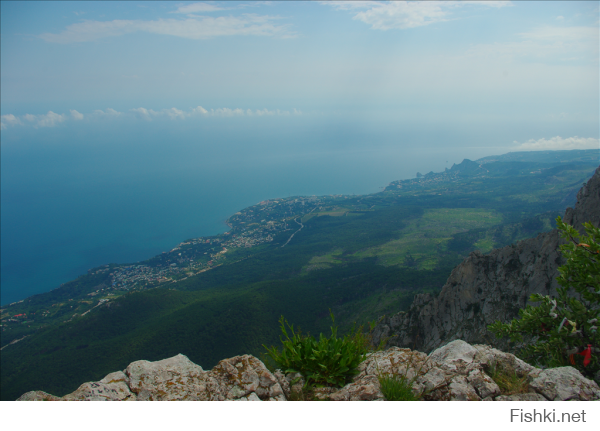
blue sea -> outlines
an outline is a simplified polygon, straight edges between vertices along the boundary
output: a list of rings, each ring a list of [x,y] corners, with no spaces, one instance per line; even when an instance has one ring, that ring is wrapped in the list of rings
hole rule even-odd
[[[212,118],[210,122],[117,122],[72,124],[52,128],[3,130],[2,134],[1,161],[1,304],[5,305],[35,294],[49,291],[99,265],[110,263],[129,263],[144,260],[172,248],[184,239],[226,232],[225,220],[239,210],[265,199],[301,195],[366,194],[378,192],[391,181],[415,177],[416,172],[440,171],[465,158],[474,159],[495,153],[491,149],[462,148],[459,137],[446,136],[446,145],[431,146],[431,137],[410,131],[382,129],[375,123],[365,126],[293,118],[256,120]]]

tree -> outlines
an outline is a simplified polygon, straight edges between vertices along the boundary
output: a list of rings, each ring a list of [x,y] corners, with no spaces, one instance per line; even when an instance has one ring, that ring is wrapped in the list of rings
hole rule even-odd
[[[538,305],[529,305],[519,311],[520,319],[514,319],[508,323],[497,321],[488,327],[498,338],[507,337],[514,342],[526,343],[519,353],[521,357],[537,365],[554,367],[559,366],[572,365],[588,377],[593,377],[600,369],[600,335],[598,331],[600,316],[600,229],[589,223],[584,224],[586,235],[581,235],[571,226],[562,222],[561,216],[556,221],[561,237],[568,241],[559,247],[566,260],[566,264],[558,268],[560,275],[557,279],[560,286],[557,290],[557,297],[538,294],[532,294],[529,301]]]

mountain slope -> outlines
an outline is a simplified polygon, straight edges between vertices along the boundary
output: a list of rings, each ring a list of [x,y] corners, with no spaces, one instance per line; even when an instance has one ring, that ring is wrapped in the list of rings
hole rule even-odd
[[[555,229],[506,247],[494,250],[485,256],[476,251],[455,268],[438,296],[427,294],[416,295],[413,304],[408,312],[401,312],[383,319],[375,329],[375,342],[389,336],[388,346],[408,347],[428,352],[455,339],[461,339],[471,343],[486,343],[505,348],[507,343],[499,342],[487,330],[487,326],[497,320],[508,321],[518,316],[519,309],[524,308],[530,295],[534,293],[547,294],[556,294],[558,269],[564,262],[558,248],[560,243],[559,232]],[[582,223],[589,222],[596,226],[600,225],[600,166],[591,179],[579,191],[575,208],[566,209],[564,221],[582,231]]]

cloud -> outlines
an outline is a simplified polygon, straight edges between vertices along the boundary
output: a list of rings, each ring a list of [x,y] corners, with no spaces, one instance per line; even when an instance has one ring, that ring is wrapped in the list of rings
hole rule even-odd
[[[70,110],[71,115],[73,119],[78,120],[82,120],[84,116],[82,114],[75,110]]]
[[[518,146],[514,150],[525,150],[529,151],[542,150],[562,150],[585,149],[600,149],[600,141],[596,138],[581,138],[576,136],[564,139],[558,136],[548,139],[543,138],[537,140],[531,139],[528,141],[520,144],[516,141],[512,142]]]
[[[296,35],[288,31],[288,25],[276,25],[271,23],[279,17],[245,14],[239,17],[230,16],[224,17],[192,17],[185,19],[161,19],[153,21],[131,20],[96,21],[87,20],[80,23],[70,25],[62,32],[57,34],[49,33],[42,33],[39,37],[48,42],[65,44],[92,41],[107,37],[114,37],[136,32],[142,32],[165,35],[197,40],[223,36],[269,36],[292,37]]]
[[[117,117],[122,115],[124,113],[115,110],[111,108],[107,108],[105,111],[101,110],[94,110],[92,114],[96,117],[113,117],[111,118]]]
[[[303,113],[294,108],[292,112],[285,110],[276,109],[274,110],[262,109],[250,110],[252,109],[230,108],[225,107],[207,110],[201,106],[197,106],[189,111],[183,111],[176,108],[164,109],[157,111],[141,107],[129,110],[135,113],[142,118],[149,120],[161,117],[173,119],[184,119],[195,115],[219,117],[262,116],[279,116],[300,115]]]
[[[236,116],[240,116],[244,115],[244,111],[243,110],[238,108],[234,109],[226,108],[219,108],[213,111],[211,108],[211,113],[212,115],[223,116],[229,116],[227,117]]]
[[[260,109],[255,110],[236,108],[219,108],[207,110],[201,105],[186,111],[175,108],[164,109],[157,111],[142,107],[130,109],[128,113],[119,112],[111,108],[104,110],[95,110],[90,114],[83,114],[75,110],[70,110],[70,116],[63,114],[58,114],[50,111],[46,114],[36,115],[28,114],[18,117],[12,114],[2,115],[0,124],[1,130],[5,130],[8,126],[23,125],[28,124],[36,128],[41,127],[52,127],[57,124],[65,121],[69,119],[77,121],[86,118],[89,120],[124,118],[132,118],[137,117],[149,121],[161,118],[175,120],[183,120],[188,118],[197,116],[208,117],[277,116],[302,115],[302,112],[294,108],[291,112],[286,110],[274,109],[276,110]]]
[[[57,114],[52,111],[48,111],[48,113],[39,115],[26,114],[22,116],[22,120],[24,120],[30,123],[34,123],[34,128],[43,127],[54,127],[58,123],[64,122],[68,117],[64,114]],[[13,125],[18,124],[23,124],[20,119],[11,114],[2,116],[2,120],[3,124],[9,124]],[[80,115],[77,111],[70,111],[75,112]]]
[[[192,109],[192,113],[205,114],[206,114],[209,112],[201,106],[199,106],[197,107]]]
[[[130,109],[130,111],[136,113],[142,118],[146,120],[150,120],[154,117],[155,117],[161,114],[151,109],[147,109],[142,107],[139,108],[136,108]]]
[[[414,28],[446,20],[447,12],[445,12],[439,3],[435,2],[412,3],[406,2],[395,2],[378,5],[369,9],[369,10],[357,13],[354,18],[370,25],[374,29],[382,30]]]
[[[60,123],[66,120],[66,115],[62,114],[57,114],[51,111],[50,110],[47,114],[38,116],[37,125],[40,127],[54,127],[56,123]]]
[[[0,118],[0,130],[5,130],[8,126],[21,125],[23,124],[20,119],[16,117],[12,114],[8,114],[6,115],[2,115]]]
[[[377,1],[343,1],[341,2],[321,2],[321,4],[329,5],[339,10],[352,10],[367,9],[357,13],[353,18],[370,25],[372,29],[382,30],[415,28],[451,19],[451,9],[471,5],[475,5],[499,8],[512,5],[511,1],[449,1],[445,2],[423,1],[414,2],[402,1],[381,2]]]
[[[227,9],[229,8],[222,8],[212,4],[204,3],[200,2],[186,5],[179,6],[177,10],[169,13],[187,14],[194,13],[201,13],[218,11]]]

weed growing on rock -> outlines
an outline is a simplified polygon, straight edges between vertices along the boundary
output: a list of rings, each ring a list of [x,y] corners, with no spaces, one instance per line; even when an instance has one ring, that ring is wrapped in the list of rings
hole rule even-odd
[[[342,338],[337,337],[337,329],[332,312],[331,314],[332,321],[331,334],[328,338],[321,333],[318,340],[309,335],[305,336],[299,332],[295,332],[293,327],[282,316],[279,321],[283,336],[280,337],[282,344],[281,351],[275,347],[267,348],[267,353],[286,374],[298,372],[304,376],[307,387],[314,386],[336,386],[340,387],[347,383],[357,372],[357,367],[363,360],[370,346],[368,338],[362,332],[362,326],[356,329],[350,334]]]
[[[502,395],[507,395],[520,394],[529,392],[529,387],[528,380],[526,375],[519,377],[515,371],[511,371],[503,370],[497,367],[494,367],[489,370],[489,375],[499,387]]]
[[[420,399],[413,394],[412,387],[413,381],[402,375],[398,376],[390,375],[385,375],[381,376],[378,376],[381,390],[387,401],[416,401]]]

